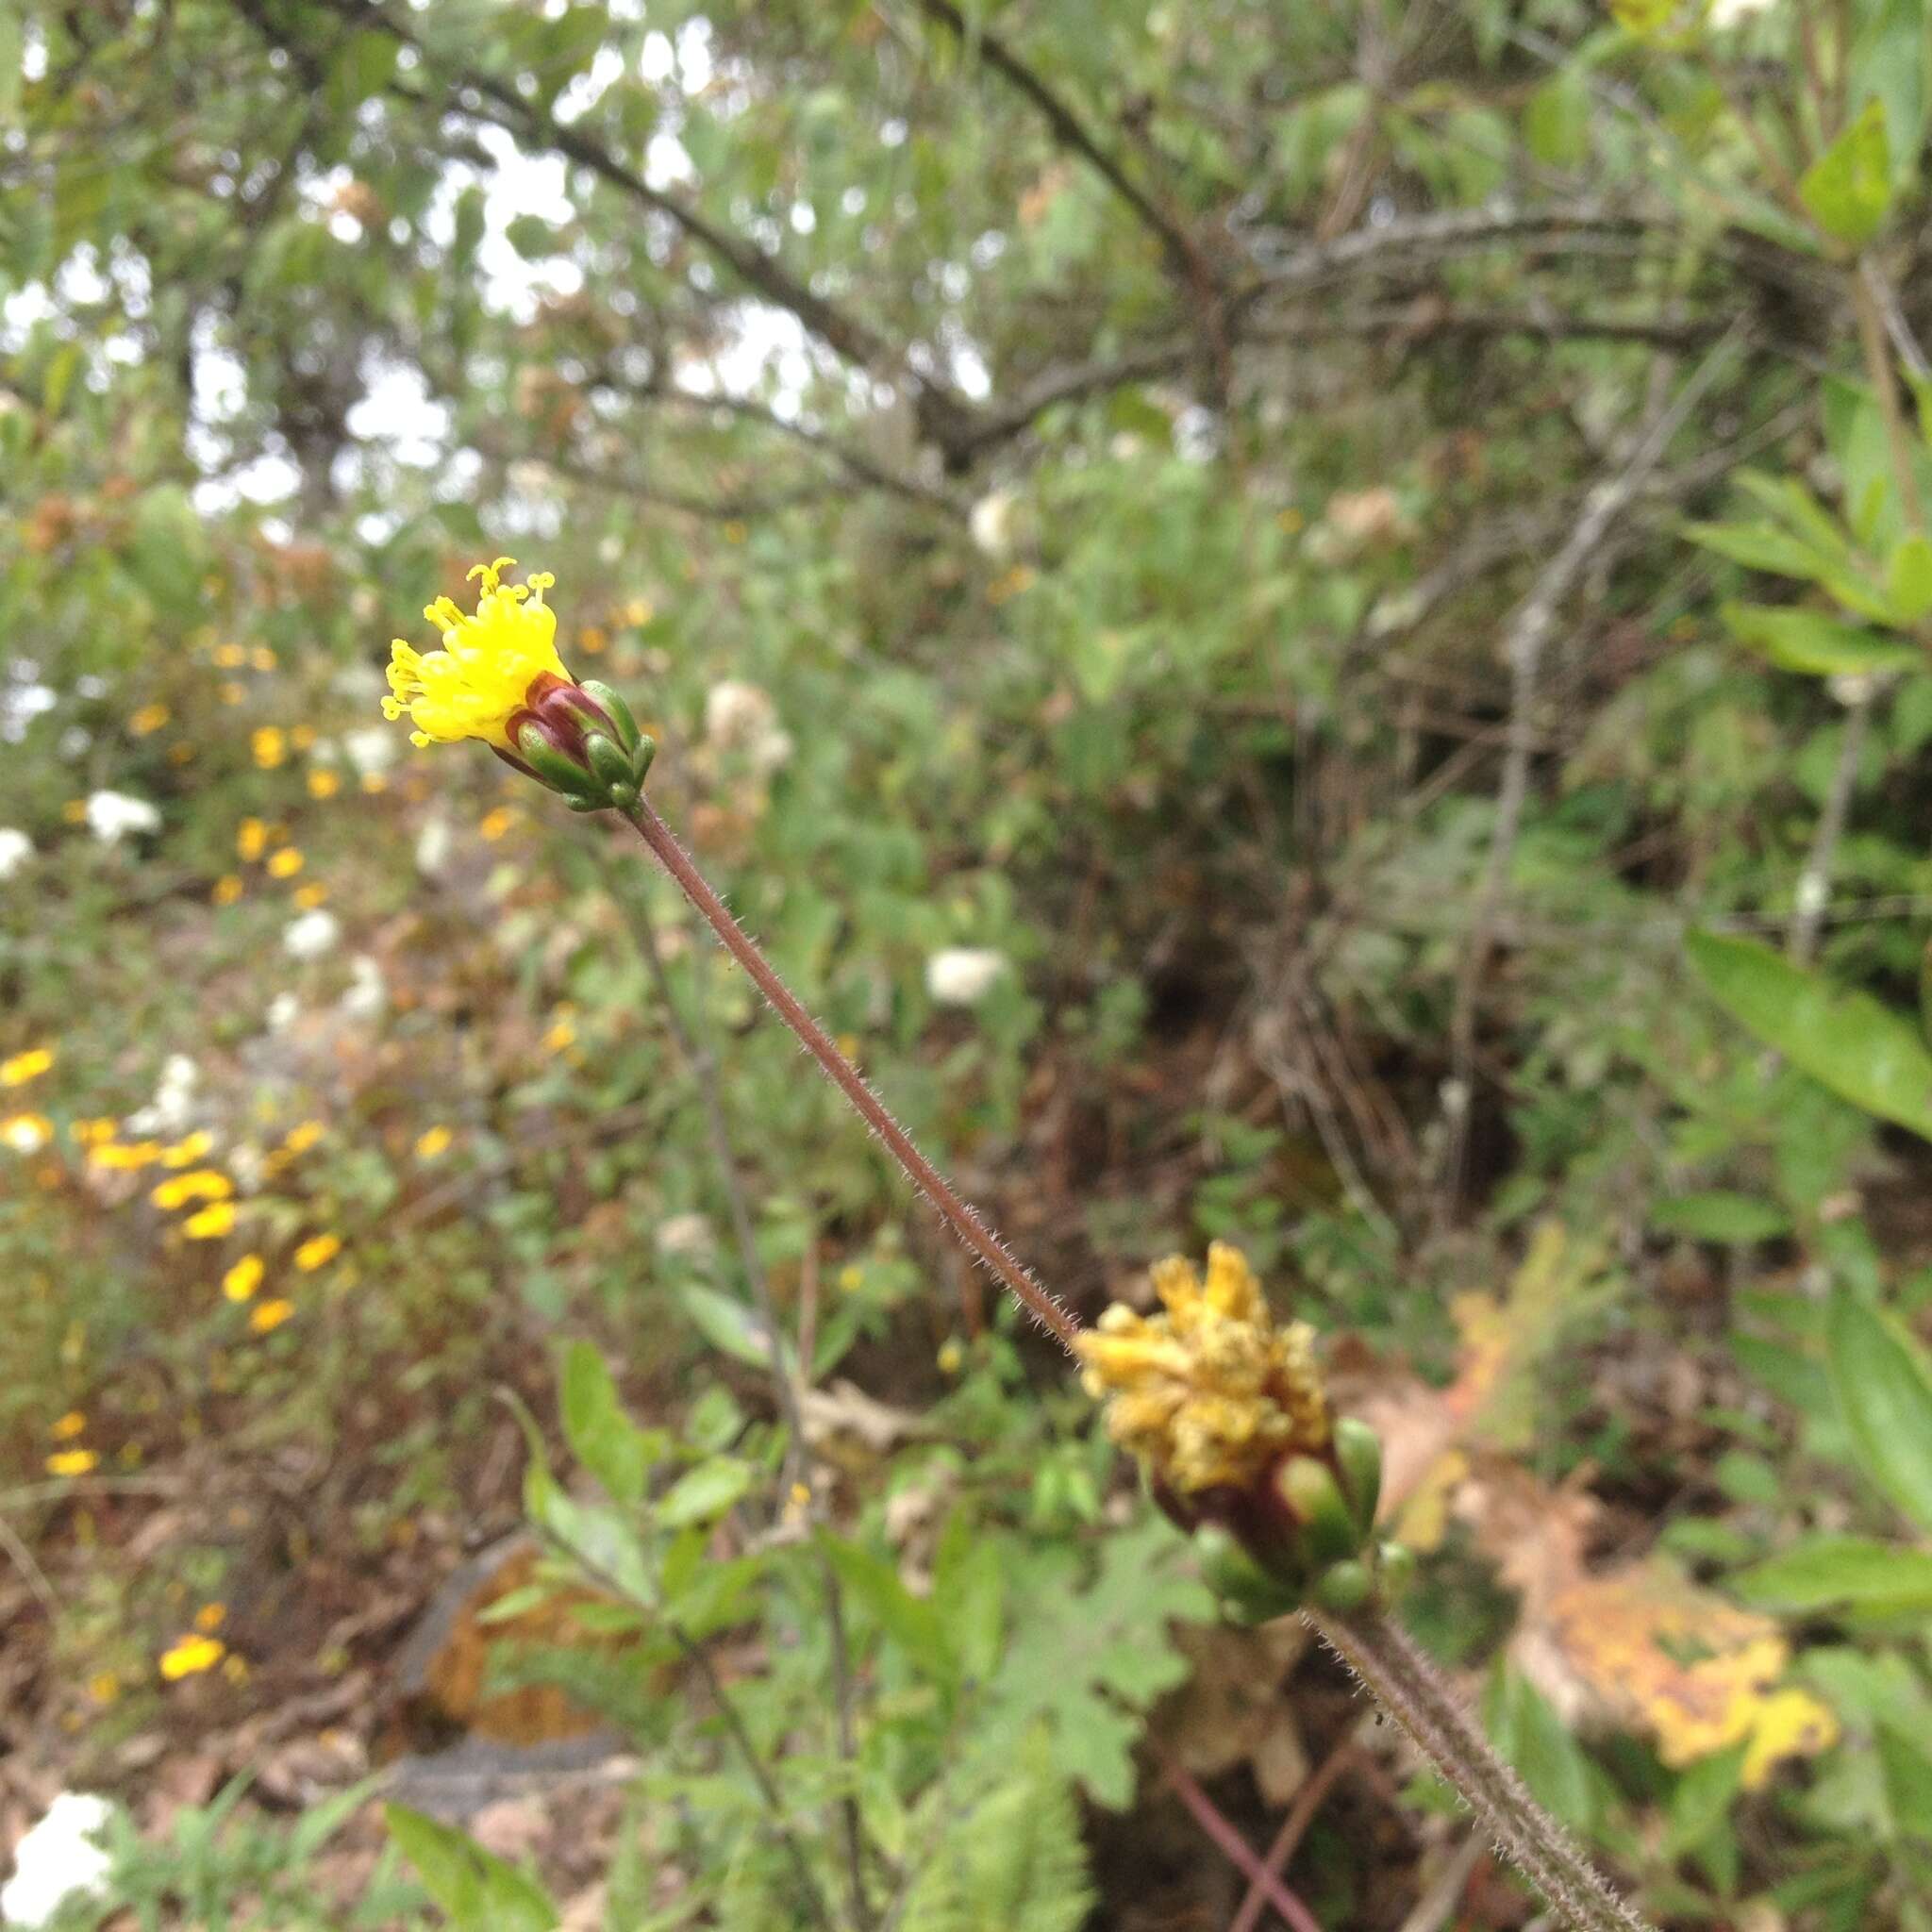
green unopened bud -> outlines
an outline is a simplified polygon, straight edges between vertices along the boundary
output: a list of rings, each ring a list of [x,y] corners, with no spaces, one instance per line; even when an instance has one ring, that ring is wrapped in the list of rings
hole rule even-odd
[[[1265,1571],[1224,1526],[1209,1523],[1196,1531],[1192,1539],[1205,1580],[1229,1615],[1241,1623],[1258,1624],[1291,1613],[1298,1605],[1299,1591],[1288,1582]]]
[[[551,744],[537,723],[524,724],[517,736],[517,750],[524,762],[545,784],[561,793],[575,805],[578,800],[588,801],[583,808],[597,809],[604,802],[594,776]]]
[[[1276,1490],[1296,1524],[1295,1548],[1311,1569],[1357,1555],[1363,1541],[1329,1465],[1311,1457],[1296,1455],[1285,1458],[1275,1475]]]
[[[626,757],[633,757],[638,751],[642,738],[632,712],[624,698],[609,685],[597,680],[579,680],[578,687],[607,716]]]
[[[629,787],[633,781],[633,769],[630,757],[615,739],[600,731],[586,733],[583,742],[585,759],[591,771],[606,790],[618,786]]]
[[[1381,1593],[1385,1599],[1392,1599],[1403,1591],[1413,1578],[1416,1563],[1414,1553],[1405,1544],[1389,1541],[1379,1544],[1377,1555],[1377,1573]]]
[[[1368,1424],[1354,1417],[1341,1417],[1333,1423],[1332,1439],[1334,1454],[1341,1474],[1342,1485],[1358,1536],[1365,1540],[1372,1534],[1378,1504],[1382,1475],[1382,1447],[1377,1433]]]
[[[1330,1565],[1317,1574],[1310,1592],[1320,1606],[1332,1611],[1348,1614],[1368,1603],[1374,1592],[1375,1581],[1367,1564],[1354,1558]]]

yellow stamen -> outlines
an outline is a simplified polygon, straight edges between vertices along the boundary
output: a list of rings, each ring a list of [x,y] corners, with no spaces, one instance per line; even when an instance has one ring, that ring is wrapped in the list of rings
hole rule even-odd
[[[543,591],[556,581],[550,573],[532,573],[523,585],[502,585],[501,575],[515,559],[501,558],[468,574],[481,583],[475,613],[465,615],[448,596],[425,607],[425,615],[441,632],[441,648],[424,654],[404,640],[394,640],[388,676],[392,693],[382,701],[385,715],[393,720],[408,715],[416,727],[410,738],[419,746],[475,738],[509,751],[508,720],[525,705],[532,683],[545,675],[568,678],[555,644],[556,614],[543,602]]]

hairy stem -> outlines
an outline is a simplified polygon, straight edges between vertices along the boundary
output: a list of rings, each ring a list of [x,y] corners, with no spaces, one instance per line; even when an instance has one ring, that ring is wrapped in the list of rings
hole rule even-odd
[[[1071,1353],[1078,1326],[1056,1297],[1037,1283],[974,1208],[965,1202],[884,1107],[828,1035],[771,966],[647,800],[640,800],[627,816],[647,846],[820,1068],[831,1079],[961,1241],[1008,1289],[1028,1312]]]
[[[1655,1932],[1655,1928],[1609,1887],[1576,1842],[1533,1798],[1515,1773],[1498,1757],[1483,1731],[1412,1638],[1384,1612],[1367,1610],[1348,1616],[1305,1611],[1308,1621],[1372,1694],[1400,1721],[1424,1754],[1470,1806],[1504,1852],[1574,1932]]]

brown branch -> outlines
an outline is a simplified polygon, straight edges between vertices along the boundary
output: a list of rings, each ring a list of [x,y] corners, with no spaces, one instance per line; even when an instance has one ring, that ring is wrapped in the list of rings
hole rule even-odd
[[[1211,291],[1217,280],[1199,246],[1175,217],[1133,182],[1116,159],[1102,148],[1066,102],[998,36],[978,24],[968,21],[952,0],[917,0],[924,13],[940,23],[1000,74],[1039,108],[1059,144],[1083,158],[1161,242],[1173,264],[1202,289]]]

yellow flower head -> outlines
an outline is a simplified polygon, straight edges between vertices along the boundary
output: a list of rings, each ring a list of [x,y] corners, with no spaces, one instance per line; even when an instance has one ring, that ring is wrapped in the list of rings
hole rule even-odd
[[[324,1233],[309,1238],[296,1248],[293,1258],[296,1268],[301,1272],[311,1273],[325,1266],[340,1253],[342,1244],[340,1237],[333,1233]]]
[[[45,1073],[56,1061],[56,1050],[50,1047],[41,1047],[25,1051],[0,1061],[0,1088],[23,1085]]]
[[[1144,1460],[1158,1477],[1180,1493],[1250,1485],[1290,1451],[1320,1451],[1329,1441],[1329,1413],[1312,1357],[1313,1331],[1305,1324],[1276,1324],[1246,1258],[1228,1243],[1211,1244],[1205,1281],[1189,1259],[1177,1256],[1155,1266],[1152,1279],[1164,1309],[1149,1318],[1117,1304],[1075,1344],[1086,1368],[1082,1382],[1091,1397],[1106,1402],[1108,1429],[1114,1440]]]
[[[207,1635],[184,1635],[159,1657],[158,1666],[162,1678],[175,1681],[208,1671],[219,1663],[226,1654],[226,1646],[219,1639]]]
[[[403,639],[394,640],[388,675],[392,694],[382,701],[385,715],[393,720],[408,714],[415,727],[410,739],[418,746],[476,738],[506,751],[513,749],[508,727],[512,717],[526,707],[532,684],[543,677],[569,679],[555,644],[556,615],[543,602],[543,591],[556,581],[550,573],[532,573],[524,585],[503,585],[500,574],[515,560],[502,558],[469,574],[482,581],[475,613],[465,615],[448,596],[425,608],[425,616],[442,634],[442,647],[424,655]]]
[[[224,1274],[222,1286],[226,1300],[238,1303],[247,1301],[259,1288],[265,1273],[265,1265],[260,1254],[251,1253],[241,1257]]]
[[[46,1457],[44,1465],[48,1473],[58,1477],[72,1477],[87,1474],[97,1466],[99,1458],[94,1451],[81,1448],[55,1452]]]

